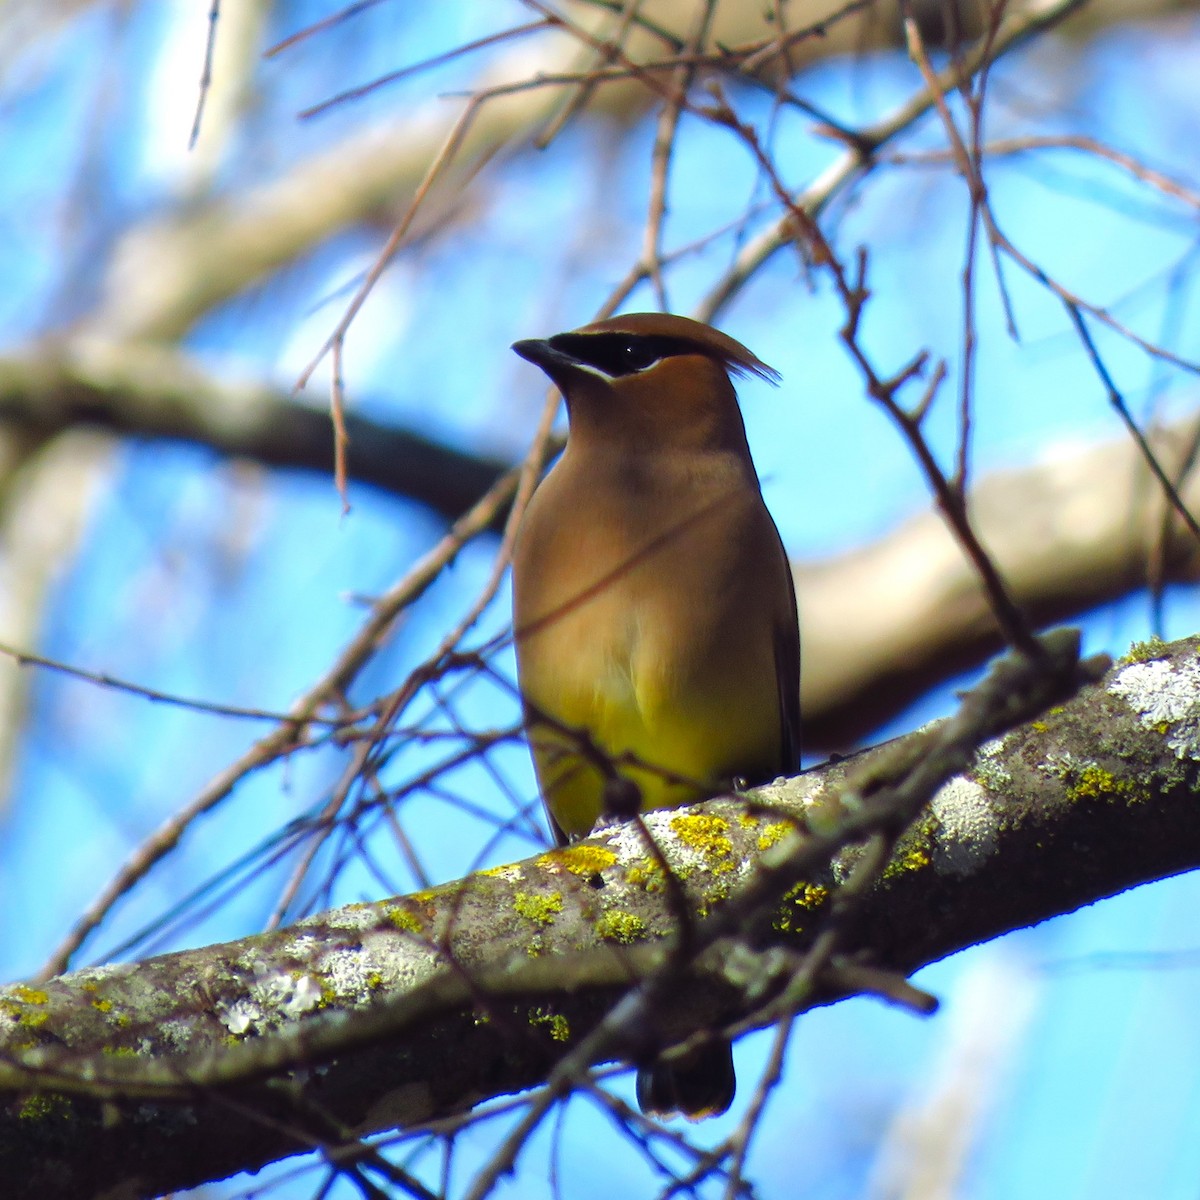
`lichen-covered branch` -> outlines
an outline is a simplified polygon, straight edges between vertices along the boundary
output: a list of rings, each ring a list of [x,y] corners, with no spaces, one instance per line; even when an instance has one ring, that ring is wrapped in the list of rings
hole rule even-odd
[[[16,1195],[77,1197],[121,1183],[131,1195],[155,1195],[330,1141],[332,1127],[364,1132],[429,1121],[493,1096],[535,1084],[600,1021],[632,981],[663,968],[677,923],[659,869],[635,826],[622,825],[572,846],[415,895],[336,910],[274,933],[148,960],[75,972],[37,988],[17,985],[0,992],[0,1086],[8,1096],[0,1140],[0,1177],[24,1181]],[[971,770],[947,784],[902,838],[882,879],[858,900],[841,940],[842,961],[903,973],[965,946],[1200,863],[1194,796],[1200,747],[1200,638],[1144,648],[1076,697],[984,746]],[[819,840],[854,810],[864,780],[892,773],[908,751],[894,743],[868,755],[762,789],[750,804],[733,798],[647,817],[646,824],[682,883],[697,937],[732,910],[797,826]],[[770,1010],[741,992],[730,955],[718,955],[688,983],[686,1001],[654,1015],[659,1036],[678,1039],[695,1029],[754,1020]],[[853,848],[791,887],[770,909],[759,943],[799,952],[809,945],[855,856]],[[831,999],[829,987],[811,993],[804,1006]]]

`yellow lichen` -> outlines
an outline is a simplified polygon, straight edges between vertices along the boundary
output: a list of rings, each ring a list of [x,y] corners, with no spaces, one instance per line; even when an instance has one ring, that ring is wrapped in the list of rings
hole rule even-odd
[[[1102,767],[1093,764],[1085,767],[1079,772],[1076,780],[1068,790],[1068,798],[1074,800],[1116,796],[1129,796],[1135,794],[1136,788],[1132,781],[1120,778]]]
[[[1168,644],[1155,634],[1147,640],[1134,642],[1126,654],[1119,659],[1119,665],[1126,665],[1145,662],[1163,658],[1168,656],[1170,649]]]
[[[796,910],[814,910],[824,904],[829,894],[829,889],[823,885],[802,882],[795,885],[783,896],[779,911],[773,924],[778,931],[786,933],[796,933],[805,928],[805,921],[799,919],[799,915]]]
[[[100,998],[96,998],[91,1001],[92,1007],[103,1013],[107,1013],[111,1011],[113,1007],[112,1002],[106,999]]]
[[[554,892],[543,894],[517,891],[514,895],[514,908],[519,915],[537,924],[546,925],[553,923],[554,917],[563,910],[563,899],[560,893]]]
[[[663,888],[665,880],[664,872],[660,864],[656,861],[647,859],[630,867],[626,872],[625,879],[630,886],[639,887],[648,893],[660,892]]]
[[[132,1047],[124,1046],[103,1046],[102,1053],[108,1056],[114,1057],[133,1058],[137,1057],[137,1053]]]
[[[49,1018],[49,1012],[43,1008],[30,1006],[43,1006],[49,1001],[48,993],[22,984],[15,984],[8,989],[11,994],[0,997],[0,1011],[25,1028],[35,1029],[45,1024]]]
[[[645,937],[647,930],[646,924],[642,918],[629,911],[613,909],[603,913],[595,923],[595,931],[600,938],[628,945]]]
[[[901,846],[893,855],[883,872],[883,879],[892,878],[908,872],[920,870],[929,866],[932,860],[930,853],[924,846],[919,845]]]
[[[671,818],[670,826],[682,843],[710,859],[729,859],[733,853],[733,845],[728,833],[730,823],[723,818],[709,814],[681,813]]]
[[[617,854],[606,847],[584,844],[557,848],[538,857],[537,862],[538,867],[553,869],[564,869],[581,877],[587,878],[597,874],[616,863],[618,858]]]
[[[485,868],[478,871],[477,874],[484,877],[510,879],[520,877],[520,869],[510,864],[505,864],[489,868]]]
[[[927,868],[932,863],[932,845],[941,823],[935,814],[928,812],[901,836],[883,873],[883,878],[888,879]]]
[[[570,1039],[570,1028],[568,1019],[564,1016],[549,1009],[539,1007],[530,1009],[528,1015],[529,1023],[535,1027],[546,1027],[552,1040],[564,1042]]]
[[[25,1099],[18,1111],[18,1118],[24,1120],[45,1120],[57,1117],[67,1117],[70,1111],[70,1102],[60,1093],[46,1093],[38,1092],[30,1095]]]
[[[421,933],[424,927],[422,919],[408,908],[400,905],[390,905],[385,907],[384,912],[387,919],[396,928],[406,932],[415,933]]]
[[[788,822],[772,822],[764,827],[760,832],[757,841],[757,847],[759,851],[765,851],[783,839],[791,831],[792,827]]]

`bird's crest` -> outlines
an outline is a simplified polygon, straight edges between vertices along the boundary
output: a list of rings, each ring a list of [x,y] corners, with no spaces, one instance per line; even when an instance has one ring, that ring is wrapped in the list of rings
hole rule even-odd
[[[620,315],[592,323],[570,333],[558,335],[549,340],[555,347],[603,368],[609,358],[615,368],[621,355],[627,354],[628,338],[645,342],[647,353],[658,359],[676,354],[701,354],[719,360],[733,376],[754,375],[776,385],[780,380],[779,373],[759,359],[742,344],[715,328],[685,317],[663,313],[634,313]]]

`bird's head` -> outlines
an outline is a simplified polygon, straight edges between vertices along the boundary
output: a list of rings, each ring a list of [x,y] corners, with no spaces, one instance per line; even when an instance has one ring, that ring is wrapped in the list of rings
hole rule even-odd
[[[512,347],[520,356],[540,367],[558,387],[566,400],[572,436],[657,448],[744,445],[744,432],[730,375],[752,374],[776,383],[779,375],[733,338],[707,325],[684,317],[660,313],[639,313],[608,318],[550,338],[519,341]]]

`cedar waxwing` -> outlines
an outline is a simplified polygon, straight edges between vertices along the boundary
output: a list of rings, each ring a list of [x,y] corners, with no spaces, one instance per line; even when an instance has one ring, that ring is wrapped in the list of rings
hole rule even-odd
[[[687,805],[739,783],[761,783],[797,769],[799,754],[799,636],[791,570],[779,535],[761,496],[730,374],[750,373],[774,381],[777,375],[739,343],[709,326],[674,315],[647,313],[615,317],[546,339],[516,342],[514,351],[546,372],[565,397],[569,427],[566,450],[534,493],[518,532],[513,557],[514,631],[519,679],[536,773],[557,841],[587,835],[601,814]],[[643,1111],[696,1117],[721,1113],[731,1104],[735,1085],[730,1046],[718,1040],[671,1064],[660,1061],[638,1072],[638,1099]]]

